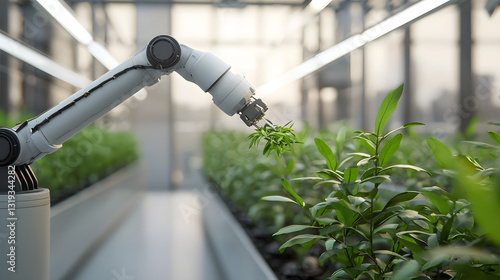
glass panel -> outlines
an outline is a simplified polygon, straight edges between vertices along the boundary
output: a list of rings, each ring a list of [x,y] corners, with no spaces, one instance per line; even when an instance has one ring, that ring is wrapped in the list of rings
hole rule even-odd
[[[413,120],[426,123],[425,129],[432,132],[453,131],[458,127],[456,107],[458,100],[459,51],[458,46],[459,26],[458,11],[456,6],[450,6],[420,20],[411,26],[411,38],[412,42],[411,57],[411,63],[414,116]]]
[[[500,9],[497,8],[491,17],[484,8],[484,1],[473,1],[473,41],[474,43],[472,51],[474,82],[474,93],[467,105],[477,110],[482,124],[479,128],[482,132],[493,128],[485,123],[491,121],[499,121],[500,117],[498,113],[500,106],[500,69],[497,64],[500,60],[500,32],[497,31],[500,24]]]

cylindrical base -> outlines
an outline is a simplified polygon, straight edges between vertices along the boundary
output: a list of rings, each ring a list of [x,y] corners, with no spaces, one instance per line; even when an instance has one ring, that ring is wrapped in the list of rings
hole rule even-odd
[[[18,193],[13,197],[4,194],[0,195],[0,279],[5,280],[24,280],[28,279],[49,280],[50,256],[50,198],[48,189],[37,189],[32,191]],[[15,211],[11,213],[13,202],[15,205]]]

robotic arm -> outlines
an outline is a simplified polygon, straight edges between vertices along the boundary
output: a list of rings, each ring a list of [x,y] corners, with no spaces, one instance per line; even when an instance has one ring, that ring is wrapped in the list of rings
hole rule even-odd
[[[253,97],[255,90],[245,78],[230,71],[230,66],[213,54],[196,50],[184,45],[180,45],[173,37],[162,35],[155,38],[143,49],[127,60],[98,79],[39,116],[18,125],[12,129],[0,127],[0,167],[15,165],[19,172],[18,177],[23,176],[26,180],[28,185],[23,188],[32,189],[37,188],[35,178],[28,165],[60,148],[64,142],[124,101],[139,90],[146,86],[150,86],[158,82],[161,76],[177,72],[185,79],[196,84],[203,90],[210,93],[213,97],[213,102],[224,112],[230,116],[238,113],[247,126],[255,125],[264,115],[268,107],[260,100]]]

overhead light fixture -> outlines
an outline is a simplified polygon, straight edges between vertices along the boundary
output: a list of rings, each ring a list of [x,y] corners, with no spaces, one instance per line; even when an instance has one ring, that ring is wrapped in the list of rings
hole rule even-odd
[[[110,53],[106,48],[99,43],[93,41],[87,45],[87,48],[90,53],[108,69],[112,69],[119,65],[119,63]]]
[[[454,0],[423,0],[394,15],[359,34],[354,35],[316,55],[312,58],[307,60],[275,79],[259,87],[257,90],[260,94],[268,94],[275,91],[285,85],[302,78],[312,73],[317,71],[328,64],[361,47],[372,41],[377,39],[437,9]]]
[[[86,29],[76,18],[73,11],[68,7],[66,3],[55,0],[37,0],[38,3],[57,21],[74,37],[77,41],[86,46],[93,41],[93,37]]]
[[[312,0],[306,8],[306,10],[309,10],[314,13],[318,13],[320,12],[330,4],[332,0]]]
[[[312,0],[303,10],[297,11],[293,14],[285,32],[283,32],[281,36],[277,37],[273,42],[279,45],[291,34],[293,34],[302,29],[311,19],[317,15],[330,4],[333,0]]]
[[[83,76],[68,69],[62,66],[44,55],[33,49],[11,38],[0,31],[0,49],[13,56],[39,69],[48,74],[53,76],[78,88],[82,88],[89,84],[91,81]]]
[[[117,66],[119,63],[103,45],[93,40],[93,37],[77,19],[74,12],[65,2],[57,0],[36,0],[48,13],[80,43],[85,46],[92,56],[109,70],[110,70]],[[147,96],[146,90],[142,89],[133,96],[137,99],[142,100]]]

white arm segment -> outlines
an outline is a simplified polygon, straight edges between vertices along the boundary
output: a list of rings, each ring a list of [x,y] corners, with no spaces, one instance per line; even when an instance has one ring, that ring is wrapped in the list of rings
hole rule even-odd
[[[244,77],[231,72],[228,64],[210,53],[195,50],[183,45],[179,45],[176,40],[169,36],[162,35],[155,38],[142,50],[86,87],[72,95],[51,109],[42,114],[11,129],[0,127],[0,166],[29,164],[59,149],[65,141],[127,99],[145,86],[149,86],[157,82],[162,75],[168,75],[174,71],[180,74],[183,78],[196,84],[203,90],[213,95],[213,101],[222,111],[231,116],[238,112],[247,126],[255,125],[263,116],[268,107],[260,100],[253,99],[254,89]]]
[[[230,72],[231,66],[211,53],[199,51],[181,44],[182,56],[179,65],[183,66],[174,70],[185,79],[198,85],[203,91],[208,92],[213,96],[213,101],[222,111],[231,116],[240,111],[250,98],[255,92],[254,88],[243,76]]]
[[[20,155],[15,164],[17,165],[34,162],[42,157],[55,151],[61,147],[64,142],[121,103],[144,87],[156,83],[161,75],[167,73],[154,69],[131,70],[98,88],[95,88],[108,79],[112,79],[118,73],[136,65],[150,65],[146,57],[145,48],[126,61],[102,76],[88,86],[82,89],[49,110],[27,123],[25,127],[18,131],[21,148]],[[67,109],[61,111],[67,105]]]

